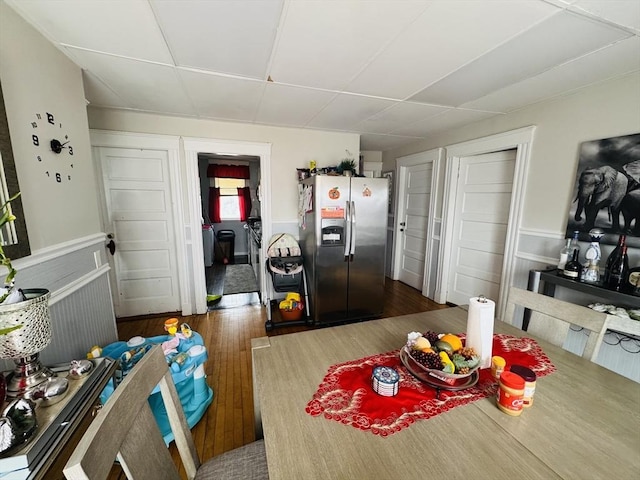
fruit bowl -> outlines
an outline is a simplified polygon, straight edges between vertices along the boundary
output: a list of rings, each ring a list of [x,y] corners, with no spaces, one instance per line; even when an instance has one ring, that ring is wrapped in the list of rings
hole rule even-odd
[[[399,353],[403,363],[413,374],[421,379],[430,378],[452,385],[457,382],[463,382],[471,377],[479,368],[480,359],[475,350],[464,345],[462,338],[450,333],[444,334],[429,331],[424,333],[416,332],[410,332],[407,336],[407,341]]]
[[[468,372],[463,374],[459,373],[450,373],[440,370],[428,368],[423,365],[414,359],[408,346],[404,345],[400,352],[400,356],[403,363],[411,370],[425,373],[447,383],[454,383],[462,379],[466,379],[473,375],[480,367],[479,362],[474,368],[470,368]]]

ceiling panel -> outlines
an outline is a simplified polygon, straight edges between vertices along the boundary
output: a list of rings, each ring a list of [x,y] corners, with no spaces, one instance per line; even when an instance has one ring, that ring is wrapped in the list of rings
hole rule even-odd
[[[486,2],[470,1],[436,2],[400,35],[347,86],[346,91],[400,99],[404,99],[498,45],[543,18],[557,11],[556,7],[537,1],[507,1]]]
[[[640,70],[640,37],[632,37],[607,48],[598,51],[548,71],[536,76],[506,87],[479,99],[462,105],[466,108],[481,109],[495,109],[507,112],[568,92],[584,86],[606,80],[612,77]]]
[[[422,138],[418,137],[403,136],[372,134],[366,133],[361,135],[360,140],[361,146],[361,150],[383,151],[402,146],[403,145],[413,143],[418,141]]]
[[[288,3],[270,72],[272,79],[277,82],[328,89],[342,89],[366,64],[370,58],[391,40],[429,4],[425,1],[384,1],[370,2],[358,0],[345,0],[330,2],[322,1],[294,1]]]
[[[54,39],[58,43],[76,46],[87,49],[151,61],[171,64],[172,60],[149,4],[146,0],[109,1],[61,0],[50,1],[36,0],[9,0],[8,3],[17,11],[25,16],[47,35],[48,39]]]
[[[118,96],[127,102],[129,108],[153,112],[164,112],[170,114],[183,114],[191,116],[196,113],[173,67],[150,63],[138,62],[124,58],[104,55],[83,50],[72,49],[71,55],[90,72],[111,88]]]
[[[631,35],[625,31],[566,12],[561,12],[544,21],[520,35],[413,96],[411,100],[457,106],[482,96],[533,75],[537,74],[569,60],[600,48]]]
[[[451,109],[443,113],[398,129],[391,133],[399,135],[422,137],[428,136],[430,134],[450,128],[459,127],[497,115],[496,113],[457,109]]]
[[[193,67],[212,71],[239,75],[262,79],[266,79],[266,71],[276,34],[283,2],[279,0],[240,2],[235,0],[199,1],[163,1],[152,1],[153,8],[172,52],[176,65]]]
[[[264,83],[255,80],[231,78],[223,76],[190,71],[178,68],[178,73],[185,87],[198,115],[205,117],[238,121],[252,122],[254,118],[264,90]]]
[[[85,98],[92,106],[107,106],[113,108],[128,108],[128,103],[116,94],[99,79],[94,75],[86,70],[82,71],[85,94]]]
[[[162,114],[361,133],[361,149],[387,149],[451,128],[569,94],[589,85],[640,70],[640,0],[133,0],[2,0],[12,7],[83,70],[86,96],[94,106],[131,109]]]
[[[617,24],[626,26],[640,33],[640,1],[636,0],[579,0],[573,3],[573,7],[610,21]]]
[[[418,103],[403,102],[395,104],[359,123],[354,128],[362,132],[383,134],[391,132],[405,125],[419,121],[446,111],[447,107],[432,106]]]
[[[257,116],[255,118],[256,122],[277,125],[296,126],[305,125],[333,99],[336,94],[331,92],[272,83],[267,83]]]
[[[336,96],[332,102],[328,105],[307,124],[316,128],[339,129],[350,130],[355,125],[388,107],[392,106],[395,102],[383,99],[369,97],[345,94],[341,94]]]

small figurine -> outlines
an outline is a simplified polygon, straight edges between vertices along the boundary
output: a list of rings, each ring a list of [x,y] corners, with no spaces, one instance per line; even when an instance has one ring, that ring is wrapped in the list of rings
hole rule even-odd
[[[102,348],[97,345],[93,345],[87,355],[87,359],[91,359],[100,358],[102,355]]]
[[[191,338],[193,333],[191,328],[190,327],[187,323],[182,323],[181,328],[181,332],[183,336],[187,339]]]

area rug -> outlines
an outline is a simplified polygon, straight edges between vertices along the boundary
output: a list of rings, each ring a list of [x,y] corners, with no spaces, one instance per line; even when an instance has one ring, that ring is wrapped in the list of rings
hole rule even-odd
[[[227,264],[226,269],[223,291],[224,295],[255,292],[258,291],[258,287],[252,266],[248,264],[241,264],[237,265],[233,264]]]

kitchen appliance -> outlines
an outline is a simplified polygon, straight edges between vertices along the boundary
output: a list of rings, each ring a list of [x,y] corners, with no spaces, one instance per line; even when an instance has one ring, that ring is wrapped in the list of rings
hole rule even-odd
[[[315,324],[338,322],[378,317],[382,314],[384,299],[385,265],[388,198],[389,191],[387,178],[375,178],[317,175],[300,181],[300,225],[299,236],[307,279],[311,315]]]

